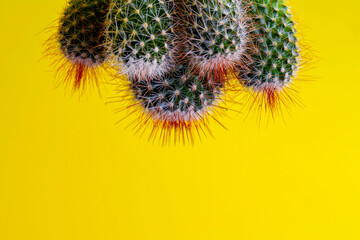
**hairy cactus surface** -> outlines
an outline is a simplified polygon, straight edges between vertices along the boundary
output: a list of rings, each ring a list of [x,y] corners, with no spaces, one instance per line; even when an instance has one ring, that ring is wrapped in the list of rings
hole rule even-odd
[[[110,0],[71,0],[65,10],[60,20],[60,23],[56,37],[60,50],[70,64],[69,65],[61,64],[59,68],[67,68],[65,69],[59,69],[66,72],[66,81],[73,81],[73,88],[76,90],[86,85],[88,80],[92,77],[97,77],[91,75],[98,66],[104,63],[107,57],[107,50],[104,45],[105,39],[105,27],[104,25]]]
[[[209,107],[211,107],[220,94],[221,92],[221,83],[210,84],[206,81],[201,79],[194,75],[189,73],[187,65],[178,65],[171,73],[167,73],[164,78],[158,80],[154,79],[150,81],[142,80],[132,80],[132,87],[136,100],[140,101],[145,111],[149,113],[154,119],[169,122],[188,122],[195,121],[202,118]]]
[[[201,76],[205,76],[216,81],[224,81],[227,74],[236,72],[236,66],[242,66],[245,56],[248,39],[248,33],[246,17],[246,10],[242,0],[184,0],[177,3],[179,9],[178,13],[179,25],[177,33],[177,44],[181,45],[185,55],[196,73],[197,71]]]
[[[155,77],[159,77],[173,67],[172,60],[171,34],[173,22],[173,5],[172,0],[114,0],[111,5],[107,21],[107,27],[108,43],[111,51],[114,57],[114,62],[120,63],[121,73],[126,74],[132,78],[150,79]]]
[[[204,131],[208,131],[206,124],[207,117],[213,113],[216,108],[222,93],[223,83],[215,83],[209,84],[205,79],[201,79],[194,74],[189,73],[189,68],[187,64],[179,64],[170,72],[166,74],[163,79],[141,80],[135,79],[131,80],[131,87],[135,101],[141,105],[142,112],[146,115],[144,122],[151,122],[155,130],[160,128],[163,132],[163,137],[171,132],[175,133],[186,134],[190,133],[194,127],[198,130]]]
[[[254,49],[252,50],[251,57],[253,61],[248,70],[243,70],[240,74],[241,81],[247,87],[259,93],[255,95],[262,97],[261,101],[264,101],[271,110],[278,104],[282,102],[281,95],[286,85],[291,83],[296,74],[299,62],[299,47],[293,20],[290,12],[283,0],[250,0],[250,14],[255,34]]]

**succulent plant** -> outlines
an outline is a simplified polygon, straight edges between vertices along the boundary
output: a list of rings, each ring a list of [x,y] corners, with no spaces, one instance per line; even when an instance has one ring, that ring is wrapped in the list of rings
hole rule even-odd
[[[249,0],[250,8],[249,14],[252,20],[252,25],[254,29],[255,40],[253,49],[251,53],[252,62],[247,70],[243,69],[240,74],[241,83],[247,88],[253,90],[260,103],[265,103],[265,107],[269,110],[273,110],[286,100],[291,100],[290,94],[286,94],[285,90],[296,76],[300,57],[298,41],[296,35],[296,29],[289,8],[285,5],[283,0]],[[282,96],[287,99],[281,99]]]
[[[72,84],[74,90],[78,90],[82,88],[93,81],[98,84],[97,80],[96,69],[106,61],[107,57],[107,50],[104,44],[105,40],[105,27],[104,25],[110,0],[71,0],[68,3],[61,17],[56,35],[54,35],[50,41],[54,42],[47,49],[54,52],[61,50],[60,59],[56,58],[54,63],[58,65],[58,71],[65,75],[64,79],[67,84]]]
[[[210,84],[204,79],[190,73],[189,68],[187,64],[178,64],[173,70],[160,79],[145,80],[131,79],[131,87],[135,101],[139,103],[146,116],[146,122],[150,118],[155,127],[159,127],[163,130],[165,135],[172,131],[176,133],[184,131],[191,132],[191,127],[201,128],[203,127],[202,131],[207,130],[205,124],[206,119],[212,112],[215,109],[222,92],[223,83],[214,83]]]
[[[65,75],[65,83],[72,84],[74,90],[84,89],[89,83],[98,84],[97,72],[104,63],[108,62],[118,70],[118,74],[125,77],[117,83],[125,84],[126,88],[118,90],[127,94],[126,96],[116,96],[122,103],[130,97],[131,103],[124,108],[141,116],[135,120],[138,131],[144,126],[152,126],[150,137],[155,139],[159,135],[166,142],[174,133],[174,140],[181,138],[185,141],[194,139],[194,133],[199,136],[203,133],[211,133],[207,119],[212,118],[221,125],[215,117],[219,110],[231,110],[221,106],[232,79],[239,85],[234,76],[238,77],[242,89],[250,90],[252,100],[251,109],[257,102],[261,112],[269,110],[273,113],[281,105],[287,105],[287,101],[294,101],[294,92],[290,85],[296,77],[300,62],[300,51],[295,24],[289,9],[282,0],[69,0],[59,22],[56,35],[51,38],[47,47],[48,55],[54,55],[55,50],[60,51],[60,58],[53,62],[59,66],[59,71]]]
[[[181,45],[183,53],[187,61],[189,61],[191,66],[200,76],[204,76],[215,81],[226,81],[227,75],[237,72],[237,66],[244,66],[244,62],[248,40],[248,32],[245,6],[242,0],[184,0],[178,2],[177,18],[179,22],[176,33],[177,39],[176,44]]]
[[[107,27],[108,45],[113,57],[113,62],[120,67],[120,73],[128,75],[131,78],[151,79],[161,76],[172,68],[173,64],[171,40],[173,21],[173,4],[172,0],[113,0],[109,12],[107,20]]]

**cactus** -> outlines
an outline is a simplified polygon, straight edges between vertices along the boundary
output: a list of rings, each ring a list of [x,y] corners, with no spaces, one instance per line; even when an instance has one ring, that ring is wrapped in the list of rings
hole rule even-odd
[[[109,61],[119,69],[119,74],[126,74],[127,80],[122,81],[127,87],[123,92],[129,94],[133,104],[126,106],[126,110],[136,107],[142,109],[136,127],[152,125],[151,138],[156,138],[158,133],[165,141],[175,133],[174,141],[181,136],[193,142],[193,129],[200,137],[200,132],[211,132],[207,125],[209,116],[221,125],[214,115],[219,110],[231,110],[218,105],[227,88],[233,81],[226,81],[237,74],[242,87],[252,92],[255,99],[251,106],[259,102],[260,112],[264,109],[273,112],[283,103],[287,106],[286,101],[294,101],[292,92],[287,91],[295,78],[300,64],[300,52],[295,25],[290,12],[283,0],[70,0],[60,20],[57,32],[49,41],[48,54],[52,55],[51,51],[60,50],[62,59],[54,62],[59,65],[59,71],[65,73],[65,83],[73,83],[73,89],[78,90],[93,82],[98,83],[96,74],[99,66]],[[126,100],[127,95],[119,101]]]
[[[179,27],[177,32],[177,44],[183,45],[184,54],[190,62],[194,72],[198,72],[200,76],[205,76],[209,79],[217,81],[225,81],[228,74],[238,72],[236,66],[244,66],[244,61],[248,39],[248,33],[246,17],[246,10],[241,0],[184,0],[178,3],[180,11],[178,11]]]
[[[60,59],[56,58],[54,64],[58,65],[58,72],[65,74],[64,82],[68,84],[72,83],[74,91],[84,87],[93,81],[98,85],[98,81],[96,72],[98,67],[106,61],[107,55],[107,50],[103,43],[105,40],[105,29],[104,25],[110,0],[70,0],[60,19],[57,33],[48,41],[48,54],[57,56],[58,48],[61,52]]]
[[[108,44],[113,56],[113,62],[120,63],[120,73],[125,74],[134,79],[150,79],[160,77],[173,67],[171,40],[171,34],[173,22],[173,7],[172,0],[114,0],[110,8],[107,20],[107,28]]]
[[[287,100],[293,101],[290,93],[285,92],[286,89],[296,76],[299,62],[299,50],[298,41],[296,35],[296,31],[289,8],[285,5],[283,0],[251,0],[250,3],[251,8],[249,13],[251,17],[255,35],[254,48],[251,53],[251,57],[253,61],[250,65],[249,70],[241,70],[240,75],[241,83],[248,89],[252,89],[255,93],[255,95],[260,102],[260,105],[265,102],[265,110],[273,111]]]
[[[194,74],[189,73],[189,68],[187,64],[179,64],[169,73],[165,74],[163,79],[142,80],[136,79],[130,79],[130,84],[135,101],[141,105],[141,108],[147,117],[143,118],[145,123],[149,122],[149,118],[151,118],[154,129],[153,131],[160,130],[164,135],[160,137],[165,137],[172,132],[184,134],[183,130],[191,135],[192,129],[194,126],[197,130],[208,131],[205,120],[209,116],[216,106],[222,92],[223,83],[214,83],[210,84],[204,79],[200,78]]]

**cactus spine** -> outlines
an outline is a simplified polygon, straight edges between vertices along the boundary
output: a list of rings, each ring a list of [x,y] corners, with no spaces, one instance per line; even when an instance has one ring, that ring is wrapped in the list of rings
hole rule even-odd
[[[296,37],[296,32],[290,11],[283,0],[250,0],[250,14],[256,37],[254,43],[254,48],[251,55],[253,61],[250,67],[250,71],[243,70],[240,74],[242,84],[258,93],[256,96],[261,97],[260,101],[264,101],[269,109],[272,110],[284,100],[281,97],[282,92],[287,85],[291,83],[296,74],[299,62],[299,52],[298,41]],[[285,94],[289,99],[291,95]]]
[[[173,20],[173,7],[172,0],[114,0],[111,5],[107,21],[107,27],[108,43],[113,56],[114,62],[119,64],[121,69],[121,73],[126,74],[131,78],[151,79],[155,77],[159,77],[173,67],[172,59],[171,35]]]
[[[236,72],[236,66],[243,65],[244,56],[248,40],[247,28],[245,15],[246,11],[242,0],[185,0],[178,4],[180,9],[178,16],[180,24],[180,28],[177,33],[178,39],[177,44],[183,45],[184,55],[186,56],[195,72],[199,72],[200,76],[205,76],[210,79],[217,81],[224,81],[227,74]]]
[[[65,71],[65,82],[72,82],[74,90],[78,90],[82,87],[84,88],[93,77],[97,85],[96,76],[90,76],[98,66],[104,63],[107,57],[107,51],[104,45],[105,38],[104,31],[105,30],[104,23],[109,5],[109,0],[71,0],[65,10],[61,18],[56,38],[62,54],[69,64],[60,64],[60,68],[59,71]]]

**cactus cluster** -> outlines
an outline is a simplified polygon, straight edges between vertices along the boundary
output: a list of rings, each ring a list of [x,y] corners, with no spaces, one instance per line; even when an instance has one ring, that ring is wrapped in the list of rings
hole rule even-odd
[[[89,77],[89,72],[105,62],[107,58],[107,50],[104,44],[105,38],[105,21],[107,14],[107,10],[109,6],[109,1],[103,0],[71,0],[65,10],[60,20],[58,31],[58,38],[59,47],[63,55],[70,64],[69,69],[64,69],[69,74],[68,78],[74,78],[73,88],[78,89],[82,86],[85,86]]]
[[[277,104],[282,104],[281,94],[286,95],[285,89],[296,76],[300,60],[300,52],[295,25],[290,12],[283,0],[70,0],[61,18],[56,37],[61,53],[71,64],[68,77],[74,79],[74,89],[86,84],[86,72],[105,63],[110,67],[117,69],[118,75],[127,75],[127,90],[135,103],[128,106],[141,106],[141,112],[147,116],[146,123],[150,118],[154,123],[168,129],[191,129],[191,125],[197,128],[201,122],[219,108],[218,103],[226,92],[231,79],[238,79],[237,85],[254,93],[255,97],[261,96],[260,105],[264,105],[273,112]]]
[[[264,100],[270,110],[277,106],[279,100],[278,96],[286,85],[290,83],[295,76],[298,69],[299,61],[299,50],[298,41],[296,35],[296,31],[289,8],[284,4],[284,0],[252,0],[249,14],[251,18],[255,36],[254,45],[252,49],[251,56],[252,62],[247,70],[241,70],[240,75],[241,83],[263,96],[264,94]]]

